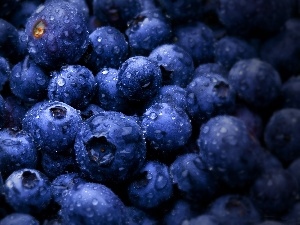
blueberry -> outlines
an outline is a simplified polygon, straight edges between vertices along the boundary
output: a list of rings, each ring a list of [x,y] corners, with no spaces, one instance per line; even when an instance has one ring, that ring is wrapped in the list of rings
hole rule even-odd
[[[82,172],[91,179],[103,183],[116,183],[124,182],[135,174],[144,163],[146,152],[146,147],[144,137],[141,128],[134,118],[118,112],[110,111],[106,111],[93,116],[84,122],[76,137],[75,144],[75,153],[77,162]]]
[[[0,220],[0,225],[18,225],[22,224],[33,225],[38,225],[40,224],[38,220],[29,214],[23,213],[18,213],[14,212],[6,216]]]
[[[83,13],[77,9],[77,7],[70,3],[63,1],[53,1],[40,5],[27,21],[25,31],[28,37],[28,51],[30,56],[38,65],[49,68],[47,69],[58,68],[64,64],[73,64],[77,62],[86,50],[88,43],[88,35],[87,25]]]
[[[87,182],[79,185],[75,188],[69,191],[67,195],[63,198],[61,211],[61,215],[63,219],[63,224],[85,225],[107,224],[118,225],[125,224],[125,207],[123,203],[119,198],[112,190],[105,186],[101,184],[97,183],[91,183]]]
[[[179,46],[175,44],[166,44],[159,46],[150,52],[149,58],[156,62],[160,67],[162,71],[163,81],[163,85],[177,85],[184,88],[191,81],[194,70],[193,60],[189,53]]]
[[[294,76],[292,77],[291,77],[286,81],[282,84],[281,89],[281,94],[280,96],[281,100],[281,104],[282,108],[295,108],[300,109],[300,101],[298,97],[296,97],[300,94],[299,92],[300,80],[300,76]]]
[[[203,164],[200,158],[199,154],[193,153],[187,153],[179,156],[176,159],[170,166],[170,172],[173,183],[177,188],[179,192],[183,197],[191,202],[196,202],[200,206],[204,206],[215,197],[218,193],[218,186],[219,184],[213,174]]]
[[[298,191],[298,185],[296,180],[287,170],[283,169],[273,169],[275,170],[270,170],[258,176],[250,190],[250,196],[254,203],[261,212],[267,216],[278,216],[284,213],[295,203]]]
[[[236,91],[238,97],[244,101],[252,107],[259,108],[265,108],[271,105],[278,97],[280,92],[281,84],[281,79],[279,73],[275,70],[273,66],[268,63],[257,58],[252,58],[250,59],[245,59],[237,61],[233,66],[229,72],[228,79],[231,84]]]
[[[0,56],[0,92],[2,91],[4,86],[8,80],[11,73],[11,71],[9,63],[6,58]]]
[[[44,99],[47,95],[47,89],[49,82],[50,78],[33,60],[26,56],[22,61],[13,66],[9,80],[10,89],[13,94],[25,102],[33,103]]]
[[[150,10],[146,10],[141,12],[134,17],[129,23],[128,27],[125,32],[128,39],[129,48],[131,56],[136,56],[141,55],[146,56],[150,54],[150,52],[160,45],[165,44],[171,41],[172,33],[172,29],[171,25],[163,13],[158,9],[152,9]]]
[[[4,191],[6,200],[9,205],[17,212],[28,213],[32,213],[34,214],[46,209],[49,204],[51,199],[50,182],[46,176],[38,170],[24,168],[26,169],[15,170],[6,180],[4,186]]]
[[[54,156],[57,152],[65,152],[74,145],[75,137],[77,132],[80,127],[82,120],[80,116],[79,112],[69,105],[62,102],[54,101],[44,101],[37,103],[28,110],[23,119],[22,124],[23,129],[29,133],[33,138],[36,144],[37,148]]]
[[[118,72],[117,88],[121,93],[124,97],[130,101],[140,101],[142,102],[150,99],[156,95],[162,85],[162,75],[159,66],[155,62],[151,60],[147,57],[141,56],[134,56],[136,57],[131,57],[124,62],[122,64]]]
[[[139,173],[129,185],[128,188],[128,193],[129,199],[132,204],[138,208],[145,209],[152,209],[157,208],[171,199],[173,191],[172,182],[169,173],[168,166],[164,164],[157,161],[148,161],[139,172]]]
[[[203,63],[205,64],[200,64],[199,66],[195,68],[194,73],[192,78],[194,79],[195,78],[199,76],[201,76],[205,74],[209,74],[213,73],[215,74],[219,74],[226,78],[227,78],[228,74],[228,72],[224,66],[218,63]]]
[[[123,31],[127,28],[127,23],[135,17],[142,9],[142,2],[144,1],[135,1],[131,0],[127,1],[121,0],[93,0],[93,14],[97,17],[101,24],[110,25],[115,27]]]
[[[177,108],[167,103],[155,103],[146,110],[140,119],[142,120],[141,125],[145,134],[146,141],[148,142],[150,146],[152,151],[160,153],[159,155],[171,154],[175,152],[186,144],[190,137],[192,132],[192,126],[189,118],[185,111],[180,108]]]
[[[123,33],[114,27],[110,26],[103,26],[95,29],[89,36],[90,41],[92,50],[89,54],[85,56],[84,60],[89,68],[94,71],[97,72],[104,67],[118,68],[127,58],[128,53],[129,55],[128,48],[128,44]]]
[[[6,119],[4,114],[5,112],[5,101],[3,97],[2,96],[1,94],[0,96],[0,128],[2,128],[4,126],[5,122]]]
[[[87,106],[90,102],[93,96],[96,83],[95,79],[91,71],[87,68],[83,66],[79,65],[66,65],[68,66],[63,66],[60,70],[52,72],[52,77],[49,83],[48,90],[48,98],[53,101],[60,101],[65,103],[77,109],[81,109]]]
[[[204,74],[195,78],[190,82],[186,88],[187,94],[187,109],[188,113],[192,119],[196,124],[200,124],[206,121],[210,118],[214,116],[223,114],[227,114],[231,113],[234,109],[235,105],[236,95],[235,91],[233,87],[226,78],[218,74],[209,73],[211,74]]]
[[[51,183],[51,190],[52,196],[54,201],[61,205],[62,204],[65,197],[68,193],[70,191],[77,188],[78,185],[88,182],[81,178],[78,173],[62,173],[54,179]]]
[[[103,68],[103,69],[98,72],[100,73],[97,73],[95,78],[96,82],[96,92],[95,97],[97,104],[105,110],[110,110],[114,111],[127,112],[126,108],[128,107],[128,101],[117,88],[118,76],[118,70],[113,68]]]
[[[258,174],[258,157],[262,150],[259,143],[256,140],[252,139],[244,122],[238,118],[228,115],[220,115],[212,118],[202,125],[197,143],[200,149],[200,157],[206,167],[228,186],[232,188],[242,188],[252,183]]]
[[[298,185],[298,190],[300,190],[300,158],[298,158],[294,160],[287,168],[288,172],[290,172],[291,175],[294,176],[297,181]]]
[[[268,151],[264,149],[261,153],[258,160],[259,160],[259,167],[261,172],[259,173],[264,173],[271,170],[278,169],[283,169],[283,166],[281,162],[275,155]]]
[[[23,168],[36,168],[38,155],[34,142],[27,132],[21,130],[16,132],[10,129],[2,129],[0,132],[0,150],[1,148],[0,155],[0,169],[2,176],[6,177],[16,170]]]
[[[214,46],[215,40],[213,32],[211,28],[205,24],[201,22],[193,22],[177,26],[174,30],[174,34],[176,38],[175,43],[183,48],[192,56],[194,63],[196,67],[200,64],[211,62],[213,61],[214,53]]]
[[[264,140],[266,145],[268,149],[274,153],[284,164],[290,163],[297,158],[300,157],[299,144],[299,138],[300,130],[299,132],[300,124],[300,110],[291,108],[286,108],[279,110],[275,111],[269,119],[266,125],[264,132]]]
[[[249,43],[242,39],[237,37],[231,36],[226,36],[218,40],[215,44],[215,60],[216,62],[221,64],[222,65],[228,70],[238,61],[242,59],[247,59],[257,57],[257,54],[255,48],[249,44]]]
[[[242,2],[238,0],[219,0],[218,9],[217,8],[218,17],[221,22],[227,29],[231,34],[254,36],[258,36],[260,37],[264,34],[269,34],[277,31],[283,26],[285,21],[291,16],[291,6],[290,1],[272,0],[262,1],[256,0],[251,2]]]

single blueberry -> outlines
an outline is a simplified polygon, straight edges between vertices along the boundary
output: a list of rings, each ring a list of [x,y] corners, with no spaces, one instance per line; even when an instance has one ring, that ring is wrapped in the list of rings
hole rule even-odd
[[[14,213],[9,214],[0,220],[0,225],[19,225],[23,224],[30,225],[38,225],[40,224],[38,220],[34,217],[29,214],[23,213],[18,213],[14,212]]]

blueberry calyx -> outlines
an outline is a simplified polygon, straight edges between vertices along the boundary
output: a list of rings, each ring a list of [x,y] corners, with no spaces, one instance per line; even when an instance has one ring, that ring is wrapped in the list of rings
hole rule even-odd
[[[51,108],[50,109],[51,115],[56,119],[62,119],[66,117],[67,109],[64,107],[60,106],[56,106]]]
[[[229,85],[222,81],[218,83],[214,86],[214,91],[216,92],[218,97],[222,98],[226,98],[227,95],[228,97]]]
[[[37,38],[38,38],[42,37],[45,32],[46,28],[45,22],[42,20],[38,20],[35,25],[34,24],[33,30],[32,32],[34,37]]]
[[[35,187],[38,183],[39,182],[38,178],[35,173],[33,173],[29,171],[24,171],[22,175],[22,185],[26,188],[31,189]]]
[[[110,165],[114,159],[115,156],[116,146],[109,142],[106,137],[102,136],[97,137],[93,136],[87,143],[87,149],[90,159],[95,162],[100,166],[110,166]]]
[[[141,172],[140,174],[138,174],[134,183],[135,188],[139,189],[147,186],[150,180],[151,176],[147,171],[145,171]]]

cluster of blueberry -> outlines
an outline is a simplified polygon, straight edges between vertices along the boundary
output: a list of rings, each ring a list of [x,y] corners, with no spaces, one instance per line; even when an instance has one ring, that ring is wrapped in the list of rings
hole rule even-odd
[[[0,225],[160,225],[296,225],[300,223],[300,85],[300,5],[300,0],[55,0],[0,0]]]

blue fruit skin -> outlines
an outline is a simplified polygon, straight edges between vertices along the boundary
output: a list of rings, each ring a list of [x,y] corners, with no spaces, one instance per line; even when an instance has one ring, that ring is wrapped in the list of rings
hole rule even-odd
[[[218,74],[204,74],[195,78],[190,82],[186,88],[187,94],[187,109],[188,113],[192,119],[195,123],[200,124],[206,121],[210,118],[217,115],[228,114],[233,112],[235,106],[236,98],[236,94],[234,89],[227,79],[222,76]]]
[[[250,196],[254,203],[261,212],[263,214],[267,216],[277,216],[281,215],[287,211],[296,201],[298,190],[298,184],[296,178],[285,169],[275,169],[266,172],[257,177],[250,189]]]
[[[294,160],[293,161],[287,168],[287,171],[294,177],[295,177],[296,180],[298,185],[298,194],[300,190],[300,157]]]
[[[177,150],[185,145],[189,139],[192,133],[192,127],[191,122],[187,114],[181,108],[177,108],[167,103],[155,103],[147,109],[144,113],[141,118],[141,126],[145,134],[146,141],[150,144],[152,151],[163,153],[171,153]]]
[[[218,225],[220,224],[216,217],[210,214],[206,213],[204,214],[200,214],[200,215],[193,218],[188,221],[189,223],[189,225],[197,225],[201,224],[210,225]]]
[[[23,213],[19,213],[13,212],[15,213],[10,213],[0,220],[0,225],[19,225],[23,224],[32,225],[38,225],[40,224],[38,220],[29,214]]]
[[[213,73],[215,74],[219,74],[226,78],[227,78],[228,74],[228,72],[224,66],[219,64],[220,63],[203,63],[205,64],[200,64],[199,66],[195,68],[194,73],[192,78],[194,79],[195,78],[199,76],[201,76],[205,74],[209,74]]]
[[[80,177],[81,176],[77,173],[62,173],[54,179],[51,183],[51,191],[52,197],[54,201],[61,205],[63,202],[65,197],[68,193],[70,191],[77,188],[78,185],[82,184],[87,182],[87,181]]]
[[[299,143],[300,133],[300,109],[287,108],[283,108],[274,112],[267,122],[264,132],[264,141],[268,149],[278,157],[284,164],[288,164],[297,158],[300,157],[300,153],[299,149],[300,147]]]
[[[164,164],[157,161],[148,161],[139,172],[136,178],[129,184],[128,189],[128,196],[131,204],[138,208],[145,209],[153,209],[158,208],[162,204],[168,201],[172,197],[173,189],[172,182],[169,173],[168,166]]]
[[[9,63],[6,58],[2,57],[1,55],[0,58],[0,93],[3,89],[3,87],[8,80],[10,75],[11,71]]]
[[[258,160],[262,150],[260,144],[254,139],[252,139],[244,122],[238,118],[228,115],[221,115],[212,118],[201,126],[199,137],[197,141],[198,146],[200,149],[200,156],[205,166],[223,182],[231,188],[239,188],[244,187],[252,183],[258,174]]]
[[[49,68],[58,68],[64,64],[73,64],[77,62],[86,50],[88,43],[88,32],[86,22],[83,14],[74,5],[64,1],[58,1],[56,2],[52,1],[47,4],[40,5],[27,21],[25,31],[28,37],[28,51],[31,58],[40,66]],[[35,35],[35,28],[40,28],[41,30],[40,34]]]
[[[46,176],[38,170],[25,168],[25,169],[15,170],[6,180],[4,186],[4,192],[7,203],[17,212],[35,214],[46,208],[49,204],[51,199],[50,182]]]
[[[91,101],[94,94],[94,90],[96,85],[95,79],[91,71],[87,68],[83,66],[79,65],[66,65],[68,66],[63,66],[60,70],[52,72],[52,77],[49,83],[48,90],[48,98],[52,101],[60,101],[65,103],[77,109],[81,109],[87,106]]]
[[[2,96],[1,94],[0,96],[0,128],[2,128],[4,126],[6,118],[5,117],[5,101],[3,97]]]
[[[131,57],[124,62],[122,64],[118,72],[117,89],[121,92],[124,97],[130,101],[138,101],[143,102],[148,101],[157,94],[158,90],[162,87],[162,75],[159,66],[155,62],[151,60],[147,57],[141,56],[134,56],[136,57]]]
[[[9,78],[9,83],[11,91],[17,97],[25,102],[33,103],[37,102],[46,98],[47,94],[47,88],[49,83],[50,77],[45,73],[41,67],[36,64],[33,60],[26,56],[23,60],[12,67],[11,74]]]
[[[82,119],[85,120],[86,120],[94,115],[95,115],[101,112],[106,111],[98,105],[92,103],[90,104],[85,108],[80,111]]]
[[[247,59],[257,57],[257,54],[255,48],[249,44],[249,43],[242,39],[237,37],[231,36],[226,36],[218,40],[215,44],[215,60],[216,62],[221,64],[222,65],[228,70],[238,61],[242,59]]]
[[[244,3],[238,0],[234,0],[230,1],[226,0],[220,0],[219,2],[217,11],[218,17],[222,24],[227,28],[228,32],[232,34],[254,36],[261,36],[265,34],[269,34],[278,31],[284,24],[284,23],[291,15],[292,8],[291,7],[290,1],[272,0],[262,1],[256,0],[251,2]]]
[[[79,185],[75,188],[69,191],[68,193],[64,198],[62,204],[61,213],[60,213],[63,219],[63,224],[82,225],[105,225],[109,224],[114,225],[118,225],[125,224],[125,207],[123,203],[119,198],[112,190],[105,186],[101,184],[97,183],[92,183],[88,182]]]
[[[214,47],[215,39],[212,31],[210,27],[205,24],[201,22],[195,22],[191,23],[188,23],[184,25],[179,26],[174,29],[174,34],[176,38],[176,44],[184,48],[192,57],[194,61],[194,65],[197,67],[200,64],[212,62],[214,55]]]
[[[98,72],[100,73],[97,73],[95,78],[96,82],[96,92],[95,97],[97,104],[105,110],[110,111],[108,110],[114,111],[127,112],[126,108],[128,107],[128,101],[117,88],[118,76],[118,70],[113,68],[103,68],[103,69]]]
[[[280,92],[281,84],[281,79],[279,73],[268,63],[257,58],[248,59],[240,60],[234,64],[229,72],[228,79],[232,86],[235,90],[238,97],[252,107],[261,109],[270,106],[278,97]]]
[[[191,81],[194,70],[194,65],[193,60],[189,53],[184,50],[183,48],[175,44],[164,44],[159,46],[152,51],[151,52],[148,57],[154,61],[160,66],[162,70],[163,82],[164,85],[177,85],[183,88]]]
[[[33,138],[37,148],[51,155],[54,155],[59,152],[65,152],[72,148],[74,144],[76,134],[80,128],[82,120],[80,116],[79,112],[72,107],[62,102],[54,101],[45,101],[37,103],[28,110],[23,119],[22,124],[23,129],[29,133]]]
[[[281,89],[281,93],[280,97],[281,101],[281,107],[284,108],[295,108],[300,109],[300,100],[298,97],[300,94],[300,76],[295,76],[291,77],[286,81],[282,84]]]
[[[152,9],[150,10],[145,10],[136,15],[135,18],[130,21],[128,27],[125,32],[128,40],[129,49],[131,56],[136,56],[140,55],[144,56],[148,56],[152,50],[161,45],[167,43],[171,41],[172,33],[172,29],[171,25],[163,13],[158,9]]]
[[[82,126],[76,137],[74,149],[75,149],[76,160],[82,172],[89,178],[98,182],[110,184],[113,183],[124,182],[135,174],[144,163],[146,155],[146,147],[144,137],[141,128],[134,118],[124,115],[123,113],[111,111],[107,111],[98,114],[85,121]]]
[[[149,215],[144,211],[135,207],[131,206],[125,208],[126,216],[126,225],[158,225],[158,221],[157,221]]]
[[[129,53],[128,44],[123,33],[114,27],[110,26],[103,26],[94,30],[89,36],[89,38],[92,49],[91,53],[87,56],[85,58],[88,67],[97,72],[104,67],[109,67],[118,69],[121,64],[126,60]]]
[[[261,222],[261,215],[249,197],[243,195],[233,194],[226,194],[214,200],[211,204],[208,210],[208,214],[210,214],[214,216],[219,224],[226,225],[237,225],[235,224],[244,225],[249,225],[256,224]]]
[[[203,206],[214,198],[218,193],[218,186],[219,184],[213,174],[213,173],[207,170],[200,158],[199,154],[193,153],[186,153],[188,154],[183,154],[177,157],[174,162],[170,166],[170,172],[173,183],[178,189],[181,196],[191,202],[197,202],[199,206]]]
[[[288,210],[282,217],[281,217],[284,224],[291,225],[297,224],[300,218],[300,203],[298,202],[297,202],[289,209]]]
[[[36,168],[38,155],[34,142],[27,132],[23,131],[16,131],[9,129],[2,129],[0,132],[0,167],[1,175],[5,178],[13,172],[22,168]]]

